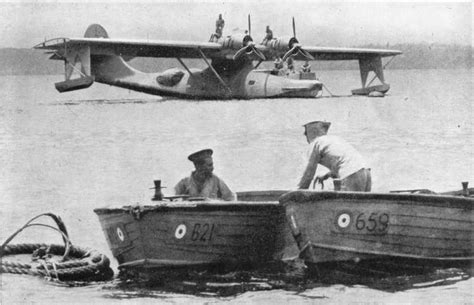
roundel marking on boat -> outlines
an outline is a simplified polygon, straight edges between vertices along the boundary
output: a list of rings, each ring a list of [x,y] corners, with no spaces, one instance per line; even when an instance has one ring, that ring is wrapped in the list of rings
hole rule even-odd
[[[116,231],[117,235],[121,242],[122,240],[122,243],[125,239],[125,236],[122,230],[118,227],[117,227]]]
[[[349,213],[342,213],[338,215],[337,220],[337,224],[339,227],[344,229],[348,227],[351,222],[351,217]]]
[[[185,236],[186,232],[186,226],[183,224],[179,224],[181,225],[178,225],[175,231],[175,236],[177,239],[181,239]]]

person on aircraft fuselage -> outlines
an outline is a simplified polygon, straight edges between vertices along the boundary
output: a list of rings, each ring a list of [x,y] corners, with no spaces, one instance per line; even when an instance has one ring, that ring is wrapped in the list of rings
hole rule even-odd
[[[371,173],[365,160],[353,146],[341,138],[327,135],[330,123],[321,121],[314,121],[304,125],[306,139],[310,145],[308,153],[308,159],[306,167],[298,185],[298,189],[308,189],[316,171],[318,164],[325,166],[330,170],[327,174],[321,176],[317,176],[315,182],[323,183],[323,181],[329,178],[336,178],[341,179],[341,191],[351,191],[370,192],[371,188]]]
[[[212,199],[221,199],[227,201],[232,201],[236,200],[236,196],[225,183],[222,179],[213,174],[214,169],[212,156],[213,152],[211,149],[204,149],[188,156],[188,159],[194,163],[195,169],[190,176],[182,179],[175,187],[175,195],[188,195],[192,197],[202,197]]]
[[[224,25],[225,25],[225,22],[222,17],[222,14],[219,14],[219,16],[217,20],[216,21],[216,33],[215,35],[218,39],[222,37]]]
[[[269,26],[267,24],[266,29],[266,35],[261,44],[265,44],[271,40],[273,39],[273,33]]]
[[[289,57],[287,60],[287,65],[288,73],[292,73],[296,72],[294,70],[294,62],[292,57]]]
[[[311,72],[311,66],[307,60],[304,65],[303,63],[302,69],[301,67],[303,73],[307,73]]]
[[[276,75],[280,75],[284,67],[284,64],[282,58],[278,57],[276,57],[274,63],[274,67],[271,73],[271,74]]]

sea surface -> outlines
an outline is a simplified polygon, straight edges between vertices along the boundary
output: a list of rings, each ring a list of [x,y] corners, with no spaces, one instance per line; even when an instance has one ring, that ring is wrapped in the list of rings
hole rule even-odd
[[[294,189],[304,166],[303,157],[307,148],[302,125],[308,121],[325,120],[332,122],[330,134],[341,136],[354,145],[370,162],[373,175],[373,191],[381,192],[404,189],[428,189],[439,192],[461,189],[461,180],[474,183],[472,70],[387,70],[385,75],[392,88],[385,98],[350,97],[350,89],[360,87],[359,71],[323,71],[316,73],[326,87],[320,99],[271,99],[215,101],[189,101],[142,94],[97,83],[88,89],[59,94],[52,83],[62,81],[62,76],[0,76],[0,239],[2,243],[29,219],[43,212],[50,212],[60,215],[65,223],[74,244],[99,250],[110,258],[116,275],[117,264],[110,251],[93,209],[110,205],[148,203],[153,194],[153,179],[161,179],[168,195],[177,181],[194,170],[187,157],[192,152],[206,147],[214,150],[215,173],[226,181],[234,191]],[[412,284],[408,278],[382,287],[341,283],[318,283],[317,278],[307,281],[289,280],[295,274],[251,272],[228,275],[225,285],[197,277],[163,285],[139,284],[115,277],[110,281],[85,284],[65,284],[42,278],[1,273],[0,304],[9,304],[230,304],[474,304],[474,279],[451,270],[439,270],[434,277],[428,276]],[[61,243],[59,235],[51,230],[39,227],[26,229],[12,243],[32,242]]]

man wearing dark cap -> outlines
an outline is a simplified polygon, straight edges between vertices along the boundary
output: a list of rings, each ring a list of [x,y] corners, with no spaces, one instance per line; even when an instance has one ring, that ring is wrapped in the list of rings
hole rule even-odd
[[[328,136],[327,133],[331,123],[322,121],[314,121],[304,125],[305,129],[305,135],[310,146],[308,153],[308,161],[304,172],[298,185],[298,189],[308,189],[315,174],[318,164],[322,165],[329,169],[328,173],[324,175],[316,177],[315,183],[318,182],[322,183],[325,179],[332,178],[341,179],[341,191],[356,191],[369,192],[371,189],[371,177],[370,168],[368,168],[366,162],[353,146],[341,138],[334,136]]]
[[[232,201],[236,199],[235,195],[229,188],[222,179],[213,174],[214,169],[212,156],[213,152],[211,149],[204,149],[188,156],[188,159],[194,163],[195,169],[190,176],[183,179],[175,186],[175,191],[176,195],[188,195],[192,197],[201,197],[213,199],[220,199],[228,201]]]

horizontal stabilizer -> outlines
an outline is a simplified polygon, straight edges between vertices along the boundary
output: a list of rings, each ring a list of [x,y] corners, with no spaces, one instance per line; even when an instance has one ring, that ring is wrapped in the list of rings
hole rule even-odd
[[[54,53],[48,58],[51,60],[64,60],[64,57],[61,56],[56,53]]]

